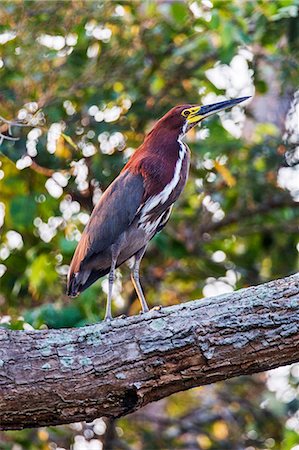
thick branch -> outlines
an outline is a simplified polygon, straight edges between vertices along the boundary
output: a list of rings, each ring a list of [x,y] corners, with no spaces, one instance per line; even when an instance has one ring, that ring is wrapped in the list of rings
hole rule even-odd
[[[299,361],[299,274],[291,277],[212,298],[195,301],[124,319],[116,319],[110,323],[102,323],[78,329],[44,330],[38,331],[0,331],[0,429],[7,429],[67,423],[82,420],[89,421],[99,416],[118,417],[134,411],[148,403],[182,390],[239,375],[252,373]]]

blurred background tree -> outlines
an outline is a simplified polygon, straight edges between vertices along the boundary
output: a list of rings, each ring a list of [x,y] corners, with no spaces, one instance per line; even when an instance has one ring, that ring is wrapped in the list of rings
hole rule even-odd
[[[240,106],[206,122],[187,137],[192,153],[192,165],[189,181],[166,229],[153,240],[142,265],[143,284],[150,304],[168,305],[225,292],[290,274],[298,270],[299,128],[298,84],[299,42],[298,0],[250,1],[226,0],[166,1],[74,1],[2,1],[0,13],[0,117],[25,121],[30,127],[10,127],[2,120],[0,126],[0,296],[1,326],[15,329],[80,326],[103,318],[107,281],[101,280],[72,302],[65,295],[65,277],[73,251],[95,203],[157,119],[178,103],[210,103],[227,98],[249,95],[255,96],[245,112]],[[99,417],[94,423],[0,434],[0,449],[27,449],[173,449],[299,449],[298,365],[251,377],[244,377],[174,395],[115,423]],[[140,308],[125,268],[118,275],[115,292],[114,313],[137,314]],[[17,141],[2,139],[10,130]]]

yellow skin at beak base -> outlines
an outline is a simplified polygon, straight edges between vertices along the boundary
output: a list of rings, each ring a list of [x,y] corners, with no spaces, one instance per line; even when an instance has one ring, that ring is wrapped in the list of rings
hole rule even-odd
[[[182,113],[183,116],[187,118],[187,122],[190,124],[200,121],[204,116],[198,115],[199,110],[200,112],[201,107],[199,106],[197,107],[193,107],[189,109],[185,109]],[[188,113],[188,117],[187,115]]]

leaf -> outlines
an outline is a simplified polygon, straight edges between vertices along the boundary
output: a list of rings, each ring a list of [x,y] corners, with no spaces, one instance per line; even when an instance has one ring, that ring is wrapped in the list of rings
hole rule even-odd
[[[171,6],[171,12],[173,17],[176,21],[177,22],[181,24],[185,22],[188,16],[188,14],[186,6],[181,2],[175,1]]]
[[[210,24],[211,29],[218,29],[220,24],[220,19],[219,14],[217,10],[213,11],[212,10],[212,15],[211,19]]]
[[[80,311],[77,304],[74,303],[66,307],[59,307],[55,305],[49,304],[42,305],[41,307],[33,310],[28,311],[24,316],[26,321],[32,325],[33,327],[38,328],[44,324],[51,328],[74,327],[82,318]]]
[[[65,140],[68,144],[76,150],[78,150],[78,146],[77,145],[70,136],[66,135],[65,133],[61,133],[61,135]]]
[[[230,47],[233,41],[234,31],[231,23],[227,22],[226,22],[223,27],[221,36],[222,38],[223,47],[226,48]]]
[[[58,138],[56,146],[56,150],[55,154],[59,157],[62,158],[67,159],[71,158],[72,155],[70,150],[69,149],[65,144],[66,139],[65,141],[64,135],[63,137],[62,135]]]
[[[34,260],[30,267],[28,271],[29,285],[29,289],[33,296],[38,298],[42,295],[46,295],[47,291],[52,292],[53,290],[53,284],[58,280],[58,275],[55,269],[54,264],[54,258],[47,254],[41,254]]]
[[[229,187],[232,187],[236,185],[236,181],[235,177],[234,177],[226,166],[221,164],[216,160],[214,163],[215,168],[220,175],[221,175],[225,182]]]
[[[36,213],[36,202],[32,196],[18,196],[13,198],[10,204],[10,212],[12,223],[19,229],[23,229],[28,227],[32,225],[34,217]]]
[[[151,90],[154,95],[159,93],[159,92],[165,85],[165,80],[158,75],[157,74],[151,84]]]

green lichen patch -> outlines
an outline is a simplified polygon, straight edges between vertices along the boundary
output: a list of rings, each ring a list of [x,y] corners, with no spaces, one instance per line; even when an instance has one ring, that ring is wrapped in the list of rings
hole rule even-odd
[[[51,346],[49,345],[47,346],[46,346],[40,349],[40,352],[42,356],[47,356],[51,355],[52,351]]]
[[[70,344],[67,345],[59,348],[58,349],[57,351],[59,356],[69,356],[67,355],[75,351],[75,349],[74,345]]]
[[[80,365],[84,366],[88,366],[92,365],[92,361],[91,358],[87,357],[84,357],[79,360]]]
[[[296,309],[298,306],[299,302],[299,298],[295,298],[291,300],[289,306],[291,307],[289,308]]]
[[[67,368],[71,368],[74,362],[74,358],[72,357],[62,357],[61,356],[60,361],[63,367]]]
[[[159,318],[151,322],[150,327],[151,328],[154,330],[158,331],[164,329],[166,327],[166,323],[164,319],[163,318]]]
[[[47,370],[51,369],[51,364],[50,363],[46,363],[42,365],[42,368],[43,370]]]
[[[44,346],[65,346],[72,343],[74,338],[72,334],[68,332],[58,332],[60,333],[51,334],[44,340],[43,345]]]
[[[126,374],[122,372],[115,374],[115,377],[118,379],[122,379],[120,380],[126,379]]]
[[[99,346],[102,342],[101,337],[101,333],[98,331],[94,331],[86,336],[86,341],[88,345],[97,346]]]

